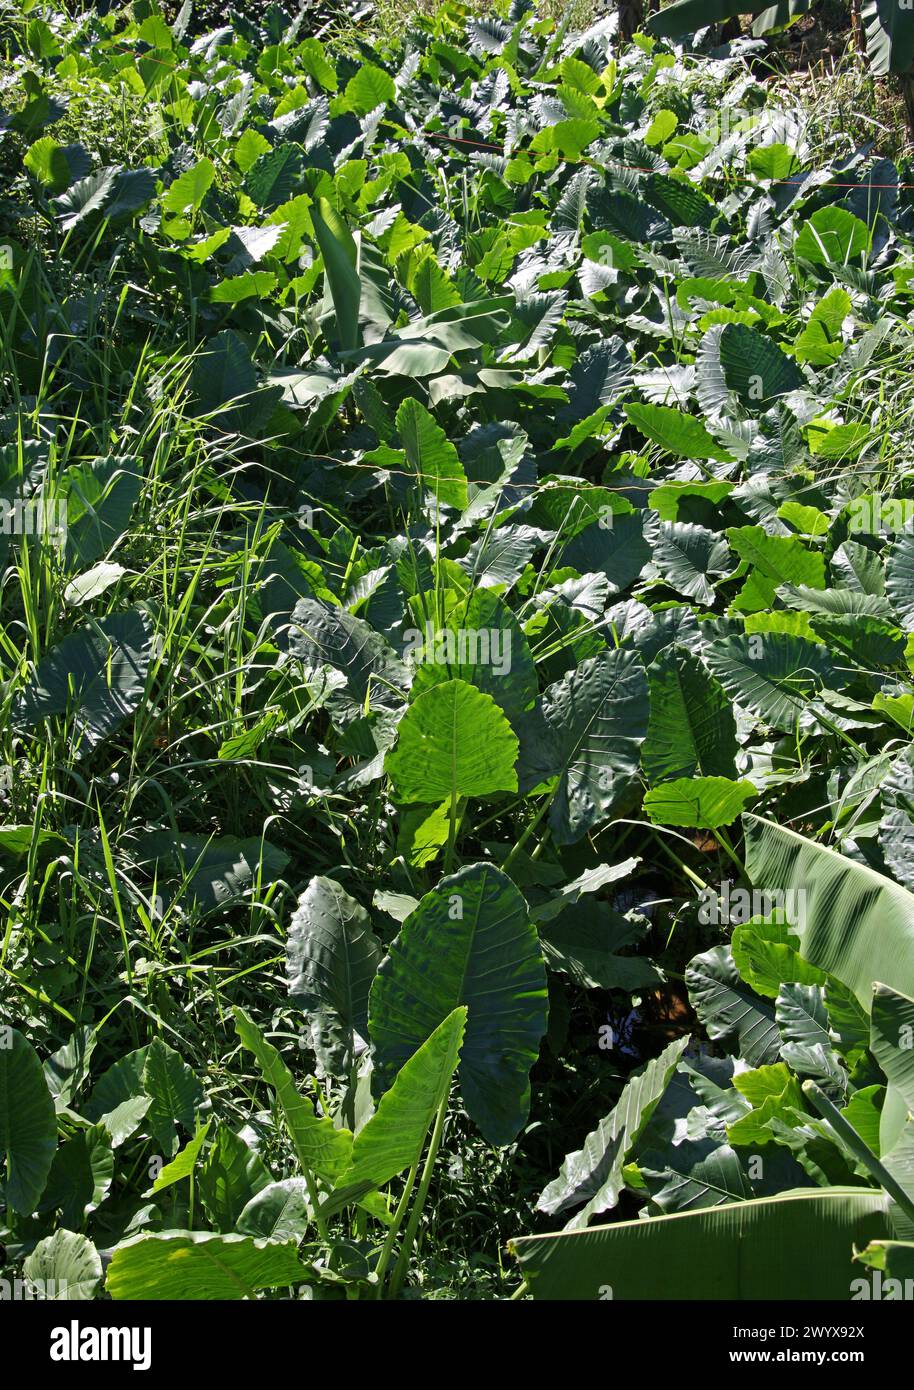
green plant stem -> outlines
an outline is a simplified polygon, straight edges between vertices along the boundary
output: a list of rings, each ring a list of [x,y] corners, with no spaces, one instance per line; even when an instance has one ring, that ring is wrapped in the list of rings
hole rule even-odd
[[[388,1292],[389,1299],[396,1298],[406,1273],[421,1215],[427,1197],[434,1165],[443,1129],[449,1099],[445,1095],[439,1107],[418,1192],[410,1214],[410,1217],[395,1267],[391,1276]]]
[[[302,1171],[307,1187],[309,1199],[314,1215],[315,1223],[322,1240],[329,1245],[329,1232],[325,1217],[321,1214],[318,1191],[314,1176],[309,1167],[303,1164]]]
[[[451,874],[457,833],[458,813],[458,803],[460,799],[455,793],[451,795],[450,804],[449,832],[444,864],[444,875]]]
[[[729,836],[723,827],[719,827],[718,829],[712,832],[715,838],[738,870],[741,878],[747,878],[746,870],[744,865],[735,851],[730,840]]]
[[[910,1219],[914,1220],[914,1201],[871,1150],[861,1137],[815,1082],[808,1080],[802,1084],[802,1090],[859,1162],[867,1169]]]
[[[384,1280],[399,1230],[408,1205],[418,1172],[419,1160],[417,1159],[410,1169],[404,1189],[398,1204],[375,1270],[377,1281],[376,1298],[382,1299]]]
[[[507,872],[516,855],[520,853],[527,841],[534,832],[548,810],[554,794],[543,798],[544,799],[536,814],[502,864],[503,871]]]

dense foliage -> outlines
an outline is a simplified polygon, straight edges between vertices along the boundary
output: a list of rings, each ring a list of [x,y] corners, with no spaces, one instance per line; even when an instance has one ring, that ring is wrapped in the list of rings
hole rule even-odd
[[[483,19],[454,4],[411,22],[396,44],[340,22],[324,34],[273,4],[211,31],[138,0],[129,11],[0,10],[8,61],[0,92],[0,495],[2,499],[0,1101],[5,1277],[72,1298],[397,1297],[756,1297],[852,1297],[859,1281],[914,1273],[914,506],[910,393],[914,226],[908,174],[870,149],[812,146],[800,113],[771,108],[748,46],[617,40],[614,16],[579,34],[516,3]]]

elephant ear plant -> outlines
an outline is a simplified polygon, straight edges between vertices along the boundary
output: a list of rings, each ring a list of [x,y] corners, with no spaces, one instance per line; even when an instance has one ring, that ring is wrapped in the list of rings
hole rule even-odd
[[[914,470],[911,466],[912,172],[836,129],[822,138],[759,77],[758,44],[680,44],[681,31],[723,19],[727,6],[671,5],[639,28],[637,4],[586,29],[521,0],[413,7],[395,33],[340,11],[319,35],[279,5],[244,7],[208,31],[204,11],[140,0],[103,13],[6,4],[0,23],[0,507],[0,1276],[79,1298],[325,1299],[752,1296],[775,1278],[796,1297],[843,1297],[904,1276],[910,1260],[914,915]],[[865,19],[888,65],[903,63],[908,28]]]
[[[628,1083],[622,1099],[540,1196],[539,1207],[552,1214],[577,1209],[561,1234],[521,1238],[511,1243],[532,1294],[541,1298],[766,1299],[774,1288],[786,1300],[870,1298],[869,1268],[901,1281],[914,1269],[914,1000],[899,987],[914,991],[914,896],[866,867],[758,817],[746,816],[747,873],[769,894],[801,906],[791,922],[776,913],[735,928],[730,946],[694,958],[686,972],[692,1003],[709,1036],[725,1046],[727,1059],[687,1060],[680,1042]],[[588,1227],[588,1218],[615,1205],[623,1186],[647,1200],[646,1219]],[[873,981],[877,971],[894,982]]]

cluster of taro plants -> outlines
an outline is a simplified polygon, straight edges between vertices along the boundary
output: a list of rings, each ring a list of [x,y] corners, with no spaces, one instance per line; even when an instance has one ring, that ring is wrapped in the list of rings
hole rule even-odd
[[[907,173],[871,149],[811,146],[799,114],[773,108],[739,42],[704,56],[649,35],[621,43],[613,15],[578,33],[518,1],[479,18],[455,2],[408,23],[394,48],[341,19],[322,30],[276,5],[199,33],[189,2],[177,14],[140,0],[129,9],[67,17],[38,3],[0,9],[0,503],[0,1183],[3,1286],[68,1298],[614,1297],[865,1297],[914,1275],[914,469],[911,396],[914,224]]]

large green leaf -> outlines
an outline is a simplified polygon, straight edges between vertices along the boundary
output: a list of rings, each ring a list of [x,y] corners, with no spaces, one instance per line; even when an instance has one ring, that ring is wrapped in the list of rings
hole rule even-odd
[[[114,192],[120,170],[118,166],[100,168],[74,183],[64,193],[54,200],[53,204],[60,219],[61,230],[69,232],[96,214],[101,214],[109,204]]]
[[[468,502],[466,474],[456,449],[430,413],[420,402],[411,397],[404,400],[397,412],[396,423],[409,466],[421,484],[423,491],[433,493],[438,502],[463,510]]]
[[[105,1288],[113,1299],[162,1301],[254,1299],[259,1289],[294,1286],[305,1281],[308,1273],[297,1257],[297,1242],[272,1242],[239,1235],[219,1235],[205,1231],[170,1231],[134,1236],[115,1247],[108,1269]]]
[[[754,1066],[776,1062],[780,1049],[780,1039],[773,1007],[766,1001],[757,997],[742,981],[736,968],[730,946],[718,946],[694,957],[686,968],[685,977],[691,1003],[711,1039],[733,1045],[734,1052]]]
[[[381,1098],[377,1110],[356,1136],[352,1148],[351,1163],[338,1182],[338,1189],[366,1181],[378,1189],[398,1174],[418,1163],[429,1128],[447,1096],[458,1061],[468,1013],[464,1005],[453,1010],[399,1070],[392,1085]]]
[[[476,590],[455,610],[441,632],[432,627],[414,639],[423,641],[411,688],[412,699],[430,687],[454,678],[463,680],[490,696],[510,719],[532,706],[538,693],[535,665],[527,640],[511,609],[493,589],[481,588]]]
[[[344,108],[361,115],[365,115],[379,106],[384,106],[395,98],[396,88],[393,80],[389,74],[375,64],[363,62],[359,64],[355,74],[349,81],[342,95]]]
[[[508,877],[493,865],[479,863],[463,868],[425,895],[406,920],[379,971],[370,996],[369,1029],[375,1052],[374,1083],[379,1090],[389,1087],[401,1066],[457,1006],[467,1005],[468,1018],[459,1071],[462,1096],[468,1112],[490,1143],[510,1143],[526,1120],[530,1102],[529,1074],[547,1024],[546,975],[540,946],[524,900]]]
[[[744,780],[736,781],[721,777],[689,777],[665,782],[645,793],[644,808],[652,822],[658,824],[696,828],[714,829],[731,824],[741,813],[747,802],[757,795],[756,789],[751,782]]]
[[[751,880],[763,893],[799,891],[803,908],[794,926],[794,939],[801,956],[851,989],[865,1010],[870,1012],[874,982],[879,981],[900,993],[914,995],[914,895],[868,867],[780,825],[748,813],[743,816],[746,868]]]
[[[235,1230],[242,1211],[255,1196],[271,1183],[271,1175],[257,1151],[225,1124],[220,1124],[215,1140],[210,1147],[198,1171],[198,1188],[208,1216],[216,1229],[228,1232]]]
[[[523,1237],[510,1242],[535,1299],[704,1300],[767,1300],[775,1290],[779,1299],[801,1302],[812,1299],[850,1300],[856,1270],[852,1253],[868,1241],[892,1237],[890,1199],[882,1191],[850,1188],[822,1191],[798,1190],[775,1196],[568,1233]]]
[[[878,983],[874,986],[871,1015],[871,1036],[870,1049],[892,1085],[897,1088],[909,1112],[914,1113],[914,1001],[904,994]]]
[[[290,998],[307,1012],[310,1042],[323,1067],[332,1076],[346,1076],[355,1059],[357,1040],[367,1041],[368,996],[383,950],[373,931],[368,913],[333,879],[316,875],[301,895],[290,923],[286,947],[286,972]]]
[[[164,1153],[170,1157],[177,1151],[179,1141],[178,1128],[192,1133],[195,1125],[195,1114],[203,1099],[203,1089],[196,1072],[186,1064],[175,1050],[157,1038],[149,1047],[145,1061],[142,1079],[143,1090],[152,1099],[146,1117],[149,1128]]]
[[[868,62],[876,74],[882,75],[889,73],[908,73],[914,60],[914,12],[896,0],[868,0],[861,13],[866,35],[866,50]]]
[[[793,359],[787,356],[775,342],[755,329],[742,324],[727,323],[720,336],[720,363],[728,390],[734,391],[746,407],[756,411],[770,405],[776,398],[802,386],[805,380]]]
[[[174,180],[162,197],[162,207],[164,211],[183,216],[199,208],[215,177],[215,167],[209,159],[204,157]]]
[[[548,687],[534,711],[515,723],[520,735],[518,774],[521,792],[559,776],[549,811],[549,821],[556,844],[570,844],[607,819],[635,780],[640,746],[647,733],[649,712],[647,676],[639,656],[631,651],[615,650],[587,660],[561,680]]]
[[[352,1135],[349,1130],[336,1128],[330,1118],[316,1116],[312,1103],[299,1093],[293,1077],[278,1051],[263,1035],[246,1013],[236,1006],[233,1011],[236,1029],[243,1046],[253,1053],[265,1082],[273,1089],[299,1162],[303,1169],[333,1185],[349,1163],[352,1146]]]
[[[537,1204],[539,1210],[556,1215],[578,1207],[583,1207],[567,1224],[566,1229],[575,1229],[586,1226],[590,1217],[615,1206],[623,1186],[622,1170],[635,1143],[669,1084],[689,1040],[687,1036],[675,1041],[628,1080],[617,1104],[586,1139],[581,1149],[567,1155],[558,1176],[542,1191]]]
[[[66,559],[69,564],[82,567],[87,566],[106,553],[127,528],[133,508],[140,495],[142,483],[136,460],[130,457],[109,456],[95,459],[68,469],[63,477],[61,490],[67,509]]]
[[[886,559],[885,590],[887,596],[907,631],[914,631],[914,533],[906,531],[899,534],[888,551]]]
[[[152,649],[148,619],[140,609],[133,609],[92,622],[64,638],[39,662],[32,680],[13,702],[13,721],[20,726],[31,726],[46,717],[68,713],[74,729],[86,749],[91,749],[114,731],[138,709],[144,693]]]
[[[796,254],[815,263],[844,265],[869,250],[872,238],[867,224],[843,207],[831,205],[815,211],[801,226],[794,247]]]
[[[714,584],[735,567],[728,546],[723,537],[702,526],[677,522],[660,522],[651,532],[653,548],[649,573],[656,573],[664,583],[677,592],[704,605],[713,605],[716,596]]]
[[[741,1155],[729,1144],[714,1145],[709,1139],[697,1141],[684,1140],[661,1155],[652,1150],[638,1157],[638,1171],[648,1190],[652,1204],[665,1214],[685,1210],[694,1211],[702,1208],[750,1198],[754,1195]]]
[[[885,1073],[889,1083],[879,1126],[879,1151],[889,1156],[900,1141],[910,1115],[914,1114],[914,1002],[910,997],[877,982],[874,986],[870,1024],[870,1049]]]
[[[698,418],[666,406],[632,403],[624,406],[626,417],[642,434],[669,452],[684,458],[705,460],[732,461],[731,456],[713,437]]]
[[[791,634],[777,631],[728,637],[709,643],[703,656],[711,671],[732,699],[767,725],[786,732],[817,727],[816,713],[809,707],[813,698],[823,686],[832,685],[833,669],[827,653],[823,647]]]
[[[343,688],[334,691],[327,705],[340,722],[348,723],[371,709],[393,709],[402,704],[409,681],[407,670],[387,641],[366,622],[342,609],[314,599],[300,599],[293,610],[289,644],[291,653],[302,661],[308,676],[316,681],[328,666],[343,679]]]
[[[805,585],[817,589],[825,589],[825,558],[819,553],[808,549],[798,537],[769,536],[761,526],[730,528],[727,534],[729,543],[742,559],[775,584]]]
[[[651,783],[694,775],[731,777],[735,775],[736,729],[731,703],[718,681],[713,678],[695,656],[681,647],[673,646],[659,653],[648,669],[650,688],[650,720],[647,736],[641,751],[642,766]]]
[[[32,1252],[23,1262],[23,1274],[36,1287],[42,1299],[72,1301],[92,1300],[103,1274],[102,1262],[97,1250],[87,1236],[62,1228],[39,1241]]]
[[[387,755],[386,768],[400,801],[431,804],[454,803],[459,797],[479,797],[517,789],[517,738],[495,700],[462,680],[454,679],[428,689],[416,699],[400,722],[397,746]]]
[[[342,217],[325,198],[320,198],[312,211],[313,224],[323,260],[330,294],[335,312],[336,332],[342,349],[353,349],[359,345],[358,318],[361,295],[361,281],[359,267],[359,249]]]
[[[54,1104],[39,1058],[30,1043],[17,1029],[0,1025],[0,1154],[3,1160],[2,1178],[5,1200],[9,1207],[24,1216],[31,1215],[38,1203],[50,1173],[57,1142],[57,1124]]]
[[[306,1179],[298,1177],[269,1183],[253,1196],[237,1218],[237,1233],[277,1240],[302,1239],[313,1222],[313,1212],[310,1205]]]
[[[741,11],[737,0],[676,0],[673,4],[663,7],[650,16],[645,27],[649,33],[659,37],[674,38],[736,16],[746,11]]]

